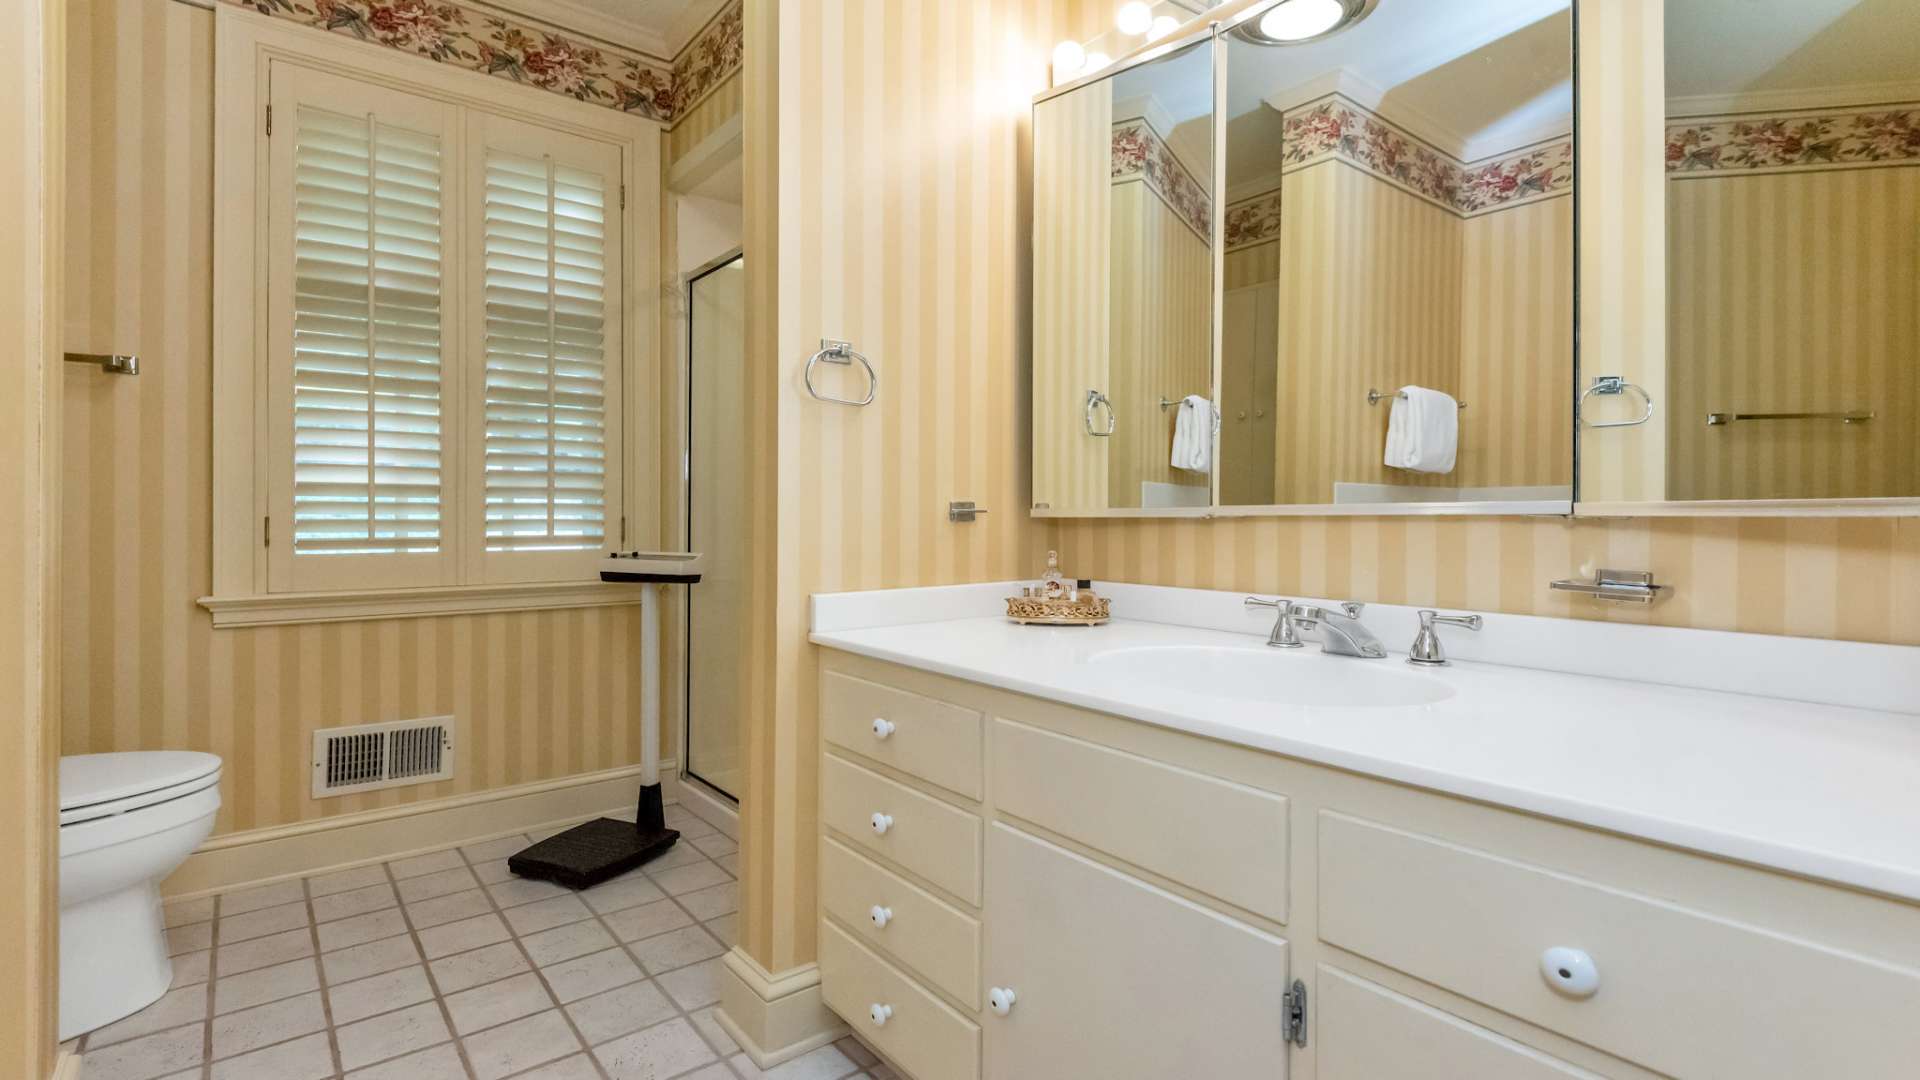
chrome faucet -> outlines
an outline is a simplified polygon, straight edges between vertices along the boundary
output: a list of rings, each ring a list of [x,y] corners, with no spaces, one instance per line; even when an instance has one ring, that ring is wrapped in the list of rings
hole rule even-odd
[[[1383,658],[1387,655],[1384,646],[1359,620],[1365,604],[1354,602],[1343,602],[1337,611],[1321,607],[1300,605],[1289,600],[1265,600],[1255,597],[1246,597],[1245,604],[1250,607],[1271,607],[1277,610],[1276,622],[1268,641],[1270,647],[1297,648],[1302,646],[1301,629],[1315,633],[1324,653],[1362,658]]]

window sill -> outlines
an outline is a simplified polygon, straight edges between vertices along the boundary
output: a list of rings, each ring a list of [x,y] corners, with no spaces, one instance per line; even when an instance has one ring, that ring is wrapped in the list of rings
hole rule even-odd
[[[581,581],[569,582],[296,593],[202,598],[197,602],[212,614],[214,628],[233,628],[631,605],[641,603],[642,589],[632,585]]]

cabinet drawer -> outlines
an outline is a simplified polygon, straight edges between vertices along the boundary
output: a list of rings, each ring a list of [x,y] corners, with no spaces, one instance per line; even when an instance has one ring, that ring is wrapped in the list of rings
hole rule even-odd
[[[878,853],[976,907],[980,901],[981,819],[831,754],[824,757],[821,782],[822,823],[840,832],[859,849]],[[881,834],[871,826],[875,813],[890,816],[892,824]]]
[[[1854,955],[1432,838],[1325,812],[1319,818],[1319,927],[1323,940],[1611,1053],[1673,1076],[1735,1078],[1904,1075],[1920,1057],[1920,976]],[[1564,945],[1588,952],[1600,972],[1597,992],[1584,999],[1551,988],[1540,967],[1543,950]]]
[[[930,982],[976,1010],[979,1006],[980,923],[833,839],[823,839],[820,873],[822,911],[839,919],[856,938],[925,976]],[[882,907],[888,915],[884,928],[873,919],[873,908]]]
[[[980,1028],[833,924],[822,921],[819,954],[823,999],[865,1039],[903,1068],[916,1080],[978,1080],[980,1055]],[[875,1024],[870,1013],[875,1004],[891,1007],[884,1024]]]
[[[1005,811],[1243,909],[1285,922],[1288,909],[1288,802],[1287,798],[1003,719],[994,720],[992,755],[996,805]]]
[[[1326,967],[1319,968],[1312,1023],[1318,1048],[1318,1080],[1599,1080],[1596,1075],[1358,977]]]
[[[823,736],[828,742],[876,760],[976,801],[983,796],[982,714],[977,711],[830,670],[822,674],[821,719]],[[877,720],[892,726],[884,736],[875,731]]]

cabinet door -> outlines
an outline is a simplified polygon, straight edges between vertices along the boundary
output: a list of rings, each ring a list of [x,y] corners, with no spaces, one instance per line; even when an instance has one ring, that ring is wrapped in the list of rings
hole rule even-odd
[[[988,987],[1014,990],[1014,1002],[1005,1015],[985,1014],[988,1080],[1031,1080],[1041,1077],[1159,1080],[1176,1077],[1282,1080],[1288,1070],[1282,999],[1289,983],[1288,943],[998,822],[989,831],[986,920]]]

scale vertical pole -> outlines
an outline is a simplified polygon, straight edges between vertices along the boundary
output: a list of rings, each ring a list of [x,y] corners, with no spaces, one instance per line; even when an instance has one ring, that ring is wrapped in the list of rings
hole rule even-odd
[[[642,753],[642,785],[636,812],[636,825],[642,832],[665,830],[663,799],[659,768],[660,750],[659,610],[660,588],[656,582],[642,583],[641,642],[642,699],[641,703]]]

